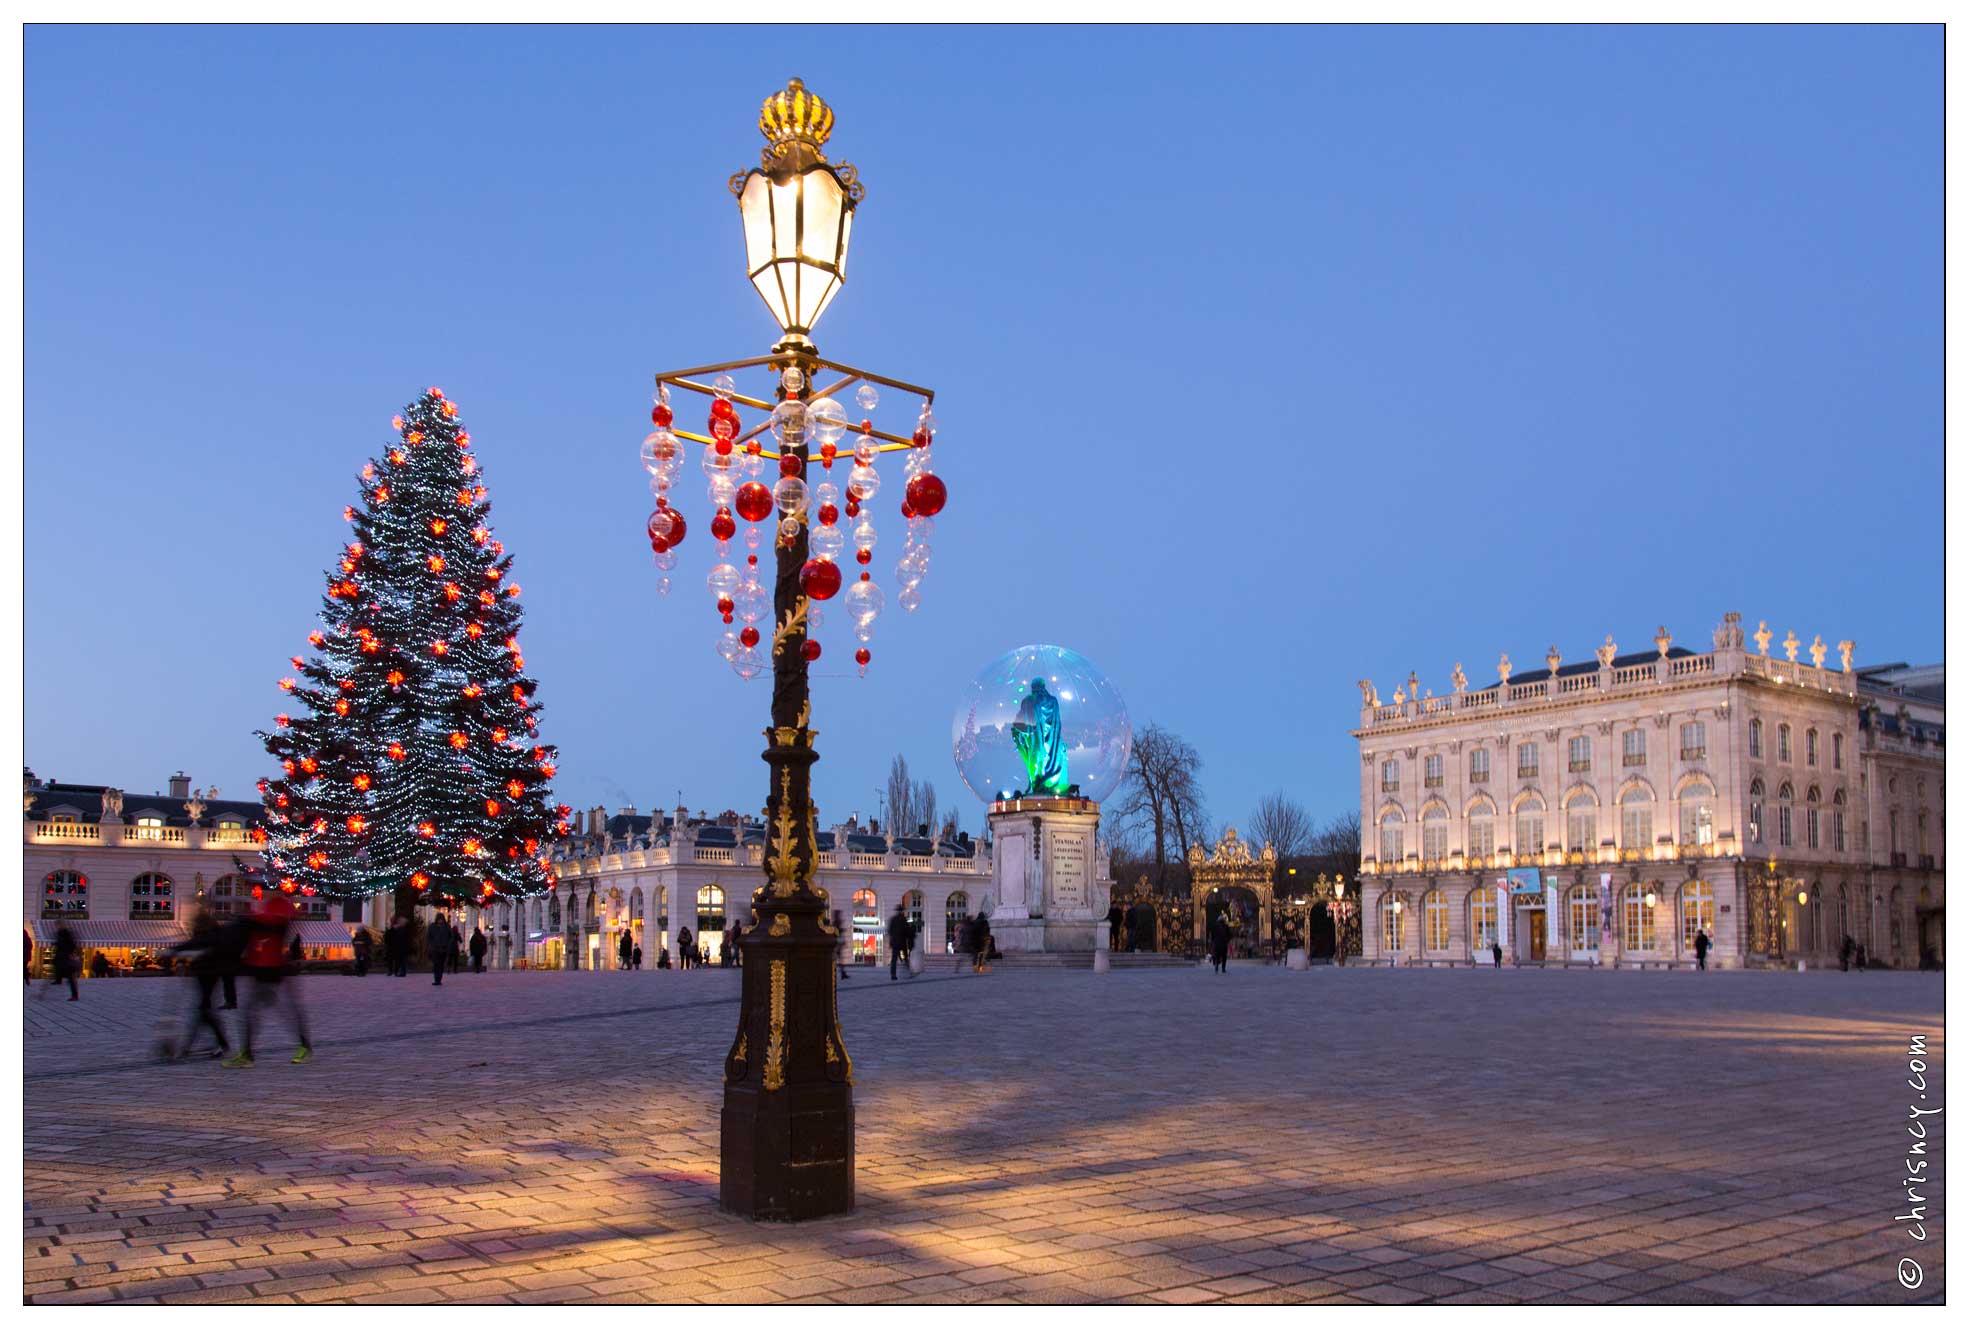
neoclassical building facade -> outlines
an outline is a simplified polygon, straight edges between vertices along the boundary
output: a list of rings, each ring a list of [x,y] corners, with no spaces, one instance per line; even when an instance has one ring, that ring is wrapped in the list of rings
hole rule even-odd
[[[1748,641],[1734,612],[1716,629],[1708,652],[1679,647],[1660,629],[1651,649],[1622,654],[1610,635],[1589,660],[1568,663],[1554,647],[1541,670],[1520,670],[1501,657],[1496,684],[1472,689],[1459,663],[1443,696],[1421,688],[1415,674],[1386,701],[1364,680],[1360,721],[1363,943],[1367,961],[1403,964],[1488,964],[1493,942],[1515,963],[1554,966],[1693,966],[1698,932],[1711,939],[1710,963],[1722,967],[1836,964],[1847,936],[1875,963],[1912,967],[1941,946],[1942,668],[1854,668],[1852,641],[1777,642],[1762,623]]]

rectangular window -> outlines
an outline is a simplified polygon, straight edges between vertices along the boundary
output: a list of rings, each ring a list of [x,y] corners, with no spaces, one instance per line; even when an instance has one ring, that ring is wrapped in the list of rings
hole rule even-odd
[[[1835,733],[1832,737],[1832,769],[1839,770],[1844,768],[1843,755],[1843,734]]]
[[[1761,758],[1763,754],[1763,746],[1762,741],[1763,729],[1761,720],[1753,719],[1749,727],[1749,755],[1754,758]]]
[[[1764,808],[1760,801],[1752,800],[1749,806],[1748,835],[1749,841],[1754,844],[1762,843]]]
[[[1381,830],[1380,839],[1381,850],[1380,857],[1383,864],[1389,865],[1398,864],[1402,857],[1402,833],[1399,825],[1384,825]]]
[[[1711,843],[1713,836],[1712,812],[1706,797],[1699,795],[1685,796],[1680,803],[1680,844],[1687,846],[1699,846]]]
[[[1447,819],[1425,820],[1423,827],[1423,843],[1422,856],[1426,861],[1440,862],[1447,857]]]
[[[1381,784],[1383,792],[1398,792],[1400,788],[1399,771],[1398,761],[1393,760],[1383,761],[1381,768]]]
[[[1847,849],[1845,823],[1843,811],[1835,809],[1832,815],[1833,821],[1833,846],[1835,851],[1843,852]]]
[[[1476,858],[1487,858],[1495,853],[1495,840],[1494,819],[1488,815],[1472,817],[1469,821],[1467,853]]]
[[[1448,950],[1450,945],[1449,907],[1446,900],[1438,893],[1432,893],[1425,906],[1425,919],[1427,927],[1427,945],[1429,950],[1439,952]]]
[[[1900,815],[1898,809],[1890,809],[1889,819],[1890,837],[1889,853],[1897,853],[1902,852],[1900,829]]]
[[[1490,771],[1489,749],[1482,747],[1471,750],[1469,767],[1469,778],[1472,783],[1480,783],[1487,782]]]
[[[1778,842],[1781,847],[1790,847],[1793,843],[1792,818],[1792,809],[1790,805],[1781,803],[1778,810]]]
[[[1588,852],[1596,849],[1598,840],[1596,810],[1590,807],[1569,807],[1566,814],[1567,836],[1566,848],[1570,851]]]
[[[1568,749],[1568,771],[1575,773],[1586,772],[1591,770],[1591,739],[1585,736],[1578,736],[1569,740]]]
[[[1521,812],[1516,819],[1516,839],[1514,845],[1515,852],[1520,855],[1538,855],[1544,851],[1543,816],[1541,812]]]
[[[1808,729],[1806,737],[1806,765],[1814,767],[1818,766],[1818,734],[1816,729]]]
[[[1706,728],[1703,722],[1696,721],[1682,724],[1680,734],[1680,753],[1682,761],[1700,761],[1706,758]]]
[[[1807,808],[1806,815],[1807,847],[1815,850],[1820,848],[1820,820],[1818,808]]]
[[[1444,780],[1444,766],[1443,757],[1439,754],[1425,756],[1425,787],[1439,788],[1443,786]]]
[[[1539,758],[1538,745],[1534,742],[1518,744],[1517,755],[1518,778],[1533,778],[1539,774]]]
[[[1623,766],[1641,766],[1646,764],[1646,733],[1640,729],[1633,729],[1623,733]]]
[[[1778,729],[1778,760],[1782,762],[1790,762],[1792,758],[1791,731],[1790,726],[1781,724]]]
[[[1632,850],[1644,850],[1652,846],[1652,804],[1641,803],[1622,806],[1622,848]]]
[[[1649,906],[1645,897],[1638,889],[1628,891],[1625,900],[1625,949],[1637,951],[1649,951],[1655,948],[1655,910]]]

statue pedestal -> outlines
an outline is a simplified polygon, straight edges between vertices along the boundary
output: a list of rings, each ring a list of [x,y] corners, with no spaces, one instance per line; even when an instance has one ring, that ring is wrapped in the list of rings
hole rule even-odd
[[[1000,800],[992,805],[988,817],[994,845],[990,914],[992,934],[999,949],[1008,954],[1023,952],[1094,952],[1097,929],[1105,927],[1109,883],[1104,880],[1098,855],[1099,804],[1084,799],[1040,797]]]

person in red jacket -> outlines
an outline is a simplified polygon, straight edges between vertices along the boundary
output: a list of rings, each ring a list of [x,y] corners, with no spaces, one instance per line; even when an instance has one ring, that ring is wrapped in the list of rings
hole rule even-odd
[[[282,890],[255,887],[256,902],[246,918],[250,933],[241,959],[241,971],[253,981],[251,998],[243,1015],[240,1052],[221,1063],[227,1067],[251,1067],[254,1063],[252,1048],[255,1024],[263,1006],[280,1003],[284,989],[300,1045],[291,1061],[297,1064],[306,1062],[313,1055],[296,979],[288,982],[287,932],[297,913],[293,898]]]

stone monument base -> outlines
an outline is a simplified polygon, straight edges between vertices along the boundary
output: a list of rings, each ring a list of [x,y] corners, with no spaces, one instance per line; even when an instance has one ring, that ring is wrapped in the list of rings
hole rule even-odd
[[[989,819],[994,845],[990,919],[994,941],[1002,953],[1093,952],[1097,929],[1104,928],[1109,889],[1098,859],[1099,804],[1079,798],[1023,797],[999,800],[991,805]]]

